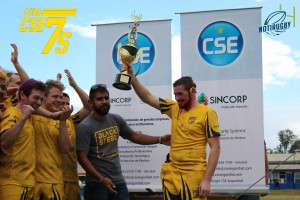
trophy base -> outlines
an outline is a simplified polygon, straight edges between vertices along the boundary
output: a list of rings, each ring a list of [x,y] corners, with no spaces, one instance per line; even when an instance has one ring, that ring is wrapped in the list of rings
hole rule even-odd
[[[123,90],[131,90],[131,84],[132,80],[131,76],[127,75],[129,74],[123,74],[121,73],[116,75],[115,83],[113,83],[113,86],[118,89]]]

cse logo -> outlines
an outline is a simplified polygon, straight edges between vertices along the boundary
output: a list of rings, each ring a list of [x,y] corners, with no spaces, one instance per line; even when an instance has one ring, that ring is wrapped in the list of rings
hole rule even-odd
[[[135,46],[139,49],[140,53],[140,55],[138,55],[138,59],[132,63],[133,69],[135,74],[138,75],[145,73],[152,65],[154,61],[155,55],[155,48],[153,43],[149,37],[142,33],[138,32],[138,37],[136,41]],[[121,36],[115,44],[112,53],[112,58],[115,66],[118,71],[119,71],[122,64],[121,59],[118,54],[118,44],[124,45],[128,43],[128,34],[124,34],[126,35]]]
[[[215,66],[225,66],[230,64],[234,62],[240,55],[242,51],[244,42],[243,41],[243,37],[240,31],[236,26],[231,23],[223,21],[219,21],[208,25],[203,30],[200,35],[198,39],[198,50],[202,58],[208,63]]]
[[[24,17],[22,20],[20,27],[20,32],[44,32],[44,28],[50,28],[55,25],[56,27],[45,46],[41,53],[44,54],[48,54],[52,48],[55,42],[57,41],[58,45],[62,46],[62,48],[55,48],[56,54],[64,54],[67,52],[69,45],[69,41],[65,38],[72,38],[72,32],[64,32],[63,29],[66,23],[66,16],[75,16],[77,9],[73,8],[66,8],[68,9],[60,8],[47,8],[43,9],[35,8],[26,8],[24,11]]]

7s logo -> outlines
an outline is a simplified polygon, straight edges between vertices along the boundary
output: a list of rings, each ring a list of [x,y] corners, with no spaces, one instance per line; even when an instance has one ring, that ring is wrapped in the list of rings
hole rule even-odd
[[[67,52],[69,45],[69,41],[65,38],[72,38],[72,32],[64,32],[63,29],[67,21],[65,17],[75,16],[77,9],[73,8],[47,8],[43,9],[35,8],[26,8],[24,12],[24,17],[21,23],[20,28],[20,32],[44,32],[44,28],[51,28],[52,26],[56,26],[53,32],[41,53],[44,54],[48,54],[52,48],[56,41],[62,48],[56,47],[54,52],[57,54],[64,54]]]

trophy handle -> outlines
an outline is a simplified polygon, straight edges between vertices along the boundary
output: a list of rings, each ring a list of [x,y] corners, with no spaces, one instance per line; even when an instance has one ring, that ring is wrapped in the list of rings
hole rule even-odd
[[[118,47],[117,53],[119,56],[121,60],[121,55],[120,57],[121,54],[120,53],[121,47],[122,49],[122,44],[120,43],[119,42]],[[128,74],[127,70],[119,73],[124,74],[128,75]],[[120,66],[120,68],[121,68],[121,67]]]
[[[140,48],[137,53],[136,56],[135,60],[133,61],[135,62],[139,59],[142,51],[142,49]]]

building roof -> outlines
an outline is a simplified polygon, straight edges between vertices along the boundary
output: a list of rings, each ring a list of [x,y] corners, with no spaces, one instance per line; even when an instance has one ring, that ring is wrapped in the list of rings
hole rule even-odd
[[[268,154],[269,169],[272,170],[275,168],[277,168],[274,170],[300,170],[300,153],[294,153],[296,154],[289,153],[287,154]]]

